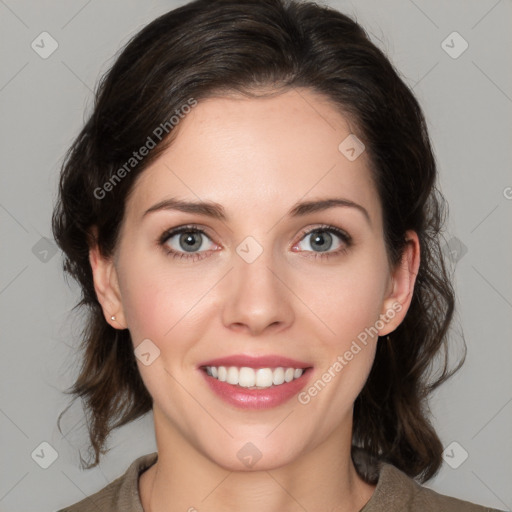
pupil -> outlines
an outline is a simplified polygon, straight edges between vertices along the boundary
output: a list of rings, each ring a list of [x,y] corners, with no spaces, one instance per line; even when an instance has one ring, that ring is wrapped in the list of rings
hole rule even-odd
[[[318,234],[313,237],[312,247],[313,246],[318,243],[322,246],[322,242],[328,241],[327,242],[333,241],[331,236],[330,233],[324,231],[320,231],[316,233],[321,233],[323,234]],[[323,252],[324,251],[328,250],[330,246],[330,242],[329,244],[328,242],[327,247],[319,247],[318,249]]]
[[[184,244],[185,245],[184,249],[188,251],[194,250],[199,248],[201,244],[201,241],[194,241],[194,236],[195,238],[196,234],[191,233],[182,234],[180,238],[180,243]]]

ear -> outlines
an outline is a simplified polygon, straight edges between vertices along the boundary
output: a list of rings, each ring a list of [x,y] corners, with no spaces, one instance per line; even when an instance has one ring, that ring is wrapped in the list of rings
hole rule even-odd
[[[126,323],[123,310],[117,274],[113,258],[106,258],[101,253],[97,241],[97,226],[91,227],[91,238],[92,242],[89,249],[89,259],[93,275],[94,286],[98,300],[101,304],[106,321],[113,327],[117,329],[126,329]],[[112,321],[112,316],[116,317]]]
[[[392,271],[388,295],[384,299],[380,318],[385,324],[383,328],[379,330],[379,336],[384,336],[395,330],[404,319],[411,303],[417,274],[419,269],[420,261],[420,246],[417,234],[413,231],[406,231],[406,243],[401,260]]]

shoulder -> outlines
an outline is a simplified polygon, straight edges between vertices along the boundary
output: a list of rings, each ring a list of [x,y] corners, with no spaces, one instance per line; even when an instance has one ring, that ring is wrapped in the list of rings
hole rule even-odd
[[[421,485],[402,471],[393,465],[374,458],[361,448],[353,446],[352,451],[353,462],[360,476],[366,481],[376,485],[373,495],[360,512],[379,512],[383,510],[399,510],[403,512],[436,512],[440,511],[447,512],[500,512],[500,511],[449,496],[440,494]]]
[[[379,479],[373,495],[361,512],[375,512],[383,510],[396,510],[420,512],[442,511],[447,512],[500,512],[494,509],[438,493],[421,485],[393,465],[385,463],[380,463]]]
[[[119,511],[128,512],[143,512],[138,489],[138,480],[140,473],[155,463],[157,459],[157,452],[145,455],[134,460],[124,474],[113,481],[105,487],[94,494],[68,507],[59,510],[56,512],[89,512],[92,510],[100,510],[103,512],[115,512]]]

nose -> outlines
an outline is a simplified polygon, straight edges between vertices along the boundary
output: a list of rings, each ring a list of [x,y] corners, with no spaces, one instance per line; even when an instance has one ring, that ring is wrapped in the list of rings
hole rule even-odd
[[[255,336],[259,335],[267,331],[274,333],[287,328],[293,323],[294,313],[292,301],[293,297],[283,269],[277,270],[272,260],[272,250],[264,250],[256,260],[249,263],[235,253],[233,257],[233,268],[226,277],[223,290],[224,295],[223,299],[222,320],[225,327],[238,332],[245,332]]]

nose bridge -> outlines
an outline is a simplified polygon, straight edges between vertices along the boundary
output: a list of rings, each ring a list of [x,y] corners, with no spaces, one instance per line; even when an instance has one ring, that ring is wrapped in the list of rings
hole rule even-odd
[[[273,300],[273,296],[280,293],[278,289],[278,283],[273,273],[276,265],[271,237],[267,237],[265,245],[252,237],[248,237],[236,247],[236,257],[234,257],[234,279],[236,279],[235,289],[244,296],[238,299],[252,298],[257,299],[265,299],[267,303]]]
[[[276,279],[270,269],[274,269],[276,265],[273,248],[269,244],[265,247],[250,236],[251,239],[247,239],[238,246],[236,250],[237,256],[234,260],[235,274],[238,274],[238,282],[243,286],[248,286],[260,292],[269,287],[273,288],[276,283],[272,282]]]
[[[234,324],[243,324],[253,333],[260,332],[270,325],[277,324],[287,324],[292,320],[293,314],[289,294],[282,282],[276,276],[280,271],[276,268],[282,268],[275,256],[276,252],[272,245],[272,236],[267,236],[265,243],[257,241],[254,237],[247,237],[237,246],[233,256],[233,269],[229,277],[229,287],[224,306],[223,319],[226,326]]]

